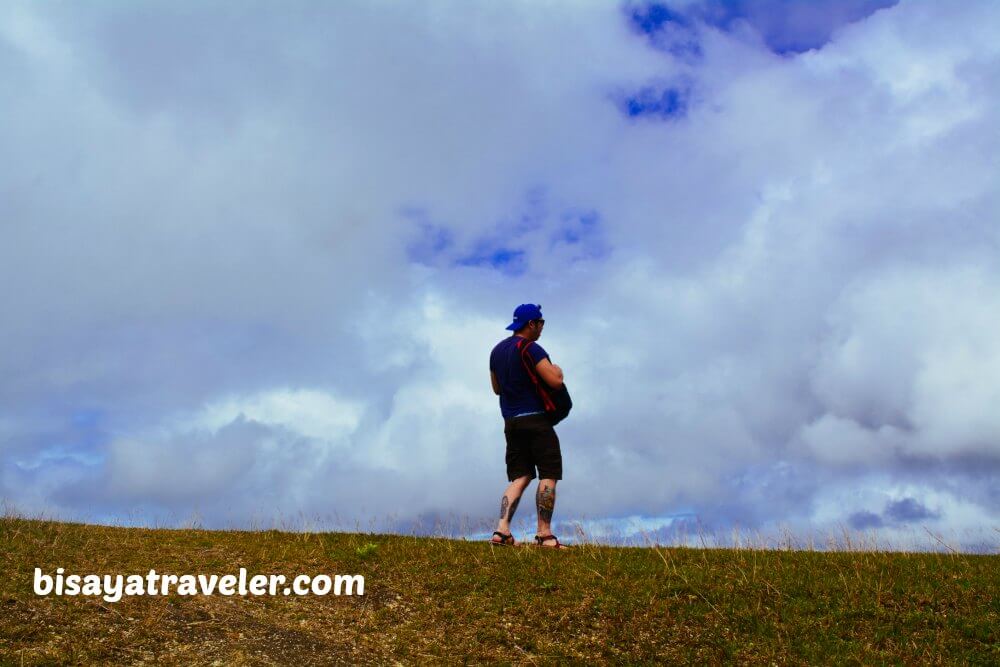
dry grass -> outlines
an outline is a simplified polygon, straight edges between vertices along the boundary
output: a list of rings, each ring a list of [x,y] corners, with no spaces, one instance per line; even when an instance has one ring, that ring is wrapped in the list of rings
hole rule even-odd
[[[861,550],[828,552],[760,549],[749,543],[738,549],[616,548],[585,543],[563,553],[535,548],[492,548],[484,544],[443,539],[365,534],[259,531],[160,530],[83,525],[0,517],[0,664],[98,663],[219,664],[308,664],[448,661],[540,663],[554,658],[576,662],[919,663],[1000,663],[1000,556],[952,553],[893,553]],[[116,604],[93,598],[36,597],[30,579],[36,565],[49,573],[62,566],[69,573],[125,574],[149,571],[201,574],[232,573],[245,566],[251,573],[363,574],[367,581],[363,597],[205,597],[125,598]]]

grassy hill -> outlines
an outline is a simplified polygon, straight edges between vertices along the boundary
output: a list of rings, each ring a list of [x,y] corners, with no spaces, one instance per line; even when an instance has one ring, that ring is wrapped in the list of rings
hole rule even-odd
[[[1000,556],[985,555],[634,548],[583,546],[560,552],[529,547],[495,549],[481,543],[387,535],[132,529],[36,521],[0,517],[0,664],[44,663],[277,664],[497,661],[528,663],[552,660],[616,662],[637,661],[824,663],[1000,663]],[[37,597],[31,588],[34,567],[49,573],[144,574],[150,569],[178,574],[229,574],[243,567],[252,573],[364,575],[366,588],[364,596],[127,597],[114,604],[94,597]]]

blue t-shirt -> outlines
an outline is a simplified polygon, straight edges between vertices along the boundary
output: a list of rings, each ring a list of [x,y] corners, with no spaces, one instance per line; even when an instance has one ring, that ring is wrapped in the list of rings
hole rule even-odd
[[[490,370],[496,375],[501,391],[499,399],[502,416],[506,419],[525,413],[544,412],[544,407],[532,381],[524,367],[516,344],[524,338],[514,335],[500,341],[493,349],[490,356]],[[543,348],[535,342],[530,342],[528,346],[527,356],[536,364],[549,356]]]

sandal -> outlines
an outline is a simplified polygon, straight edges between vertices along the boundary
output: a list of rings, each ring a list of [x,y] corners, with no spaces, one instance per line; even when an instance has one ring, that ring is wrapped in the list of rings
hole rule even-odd
[[[489,542],[491,545],[500,546],[518,546],[516,541],[511,533],[505,534],[498,531],[494,531]],[[499,536],[501,540],[494,540],[492,536]]]
[[[534,539],[536,543],[535,546],[556,549],[568,549],[569,547],[559,542],[558,538],[552,534],[541,536],[536,535]],[[550,540],[555,540],[555,545],[546,545],[543,543]]]

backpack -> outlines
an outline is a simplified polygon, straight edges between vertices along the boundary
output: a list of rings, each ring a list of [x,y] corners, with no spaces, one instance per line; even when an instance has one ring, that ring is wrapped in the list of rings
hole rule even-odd
[[[572,407],[572,400],[564,382],[560,388],[554,388],[545,383],[538,375],[527,353],[530,342],[523,338],[516,343],[523,365],[535,388],[542,402],[546,414],[551,424],[555,425],[567,417]]]

